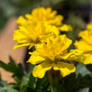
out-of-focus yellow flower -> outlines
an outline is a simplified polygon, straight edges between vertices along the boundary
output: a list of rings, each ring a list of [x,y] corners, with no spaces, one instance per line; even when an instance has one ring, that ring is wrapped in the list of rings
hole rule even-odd
[[[27,22],[22,25],[24,26],[19,26],[19,29],[14,31],[13,41],[14,40],[18,42],[17,46],[16,44],[14,48],[16,48],[24,46],[33,46],[33,45],[38,43],[42,40],[43,40],[47,37],[51,36],[52,35],[58,35],[59,33],[58,29],[54,26],[49,25],[45,24],[38,23],[34,23],[30,21],[31,22]]]
[[[77,49],[83,52],[82,55],[85,57],[83,61],[85,65],[86,64],[92,64],[92,23],[90,23],[87,25],[87,29],[81,32],[80,31],[79,37],[80,35],[81,39],[80,41],[76,41],[75,44],[74,44]]]
[[[43,78],[45,74],[48,70],[52,69],[56,71],[56,70],[60,70],[62,76],[64,77],[68,75],[73,72],[75,72],[75,68],[74,64],[71,64],[63,61],[63,57],[68,54],[67,49],[71,44],[73,42],[64,35],[60,35],[62,36],[57,36],[56,38],[52,37],[48,38],[45,43],[40,44],[36,45],[36,50],[33,52],[31,54],[30,52],[31,56],[28,61],[29,62],[33,64],[38,64],[34,67],[33,71],[33,75],[34,77]]]
[[[75,43],[75,47],[83,51],[90,51],[91,50],[92,52],[92,30],[86,30],[82,32],[80,32],[79,37],[80,35],[81,39],[80,41],[76,41]]]
[[[91,22],[85,27],[89,30],[92,30],[92,22]]]

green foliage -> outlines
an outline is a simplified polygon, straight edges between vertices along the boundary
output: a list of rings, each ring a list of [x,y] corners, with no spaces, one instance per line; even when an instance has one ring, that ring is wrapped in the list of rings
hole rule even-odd
[[[4,68],[5,70],[9,72],[13,72],[15,74],[12,76],[17,78],[20,79],[22,78],[24,74],[23,69],[21,65],[22,64],[18,64],[18,66],[10,56],[9,59],[10,57],[10,62],[7,64],[3,63],[5,62],[0,61],[0,67]],[[17,75],[17,76],[16,77],[16,75]]]
[[[14,83],[8,83],[5,81],[1,79],[0,82],[0,92],[6,92],[7,90],[11,92],[51,92],[52,87],[51,87],[49,83],[48,78],[46,75],[45,78],[41,79],[35,78],[32,76],[32,70],[34,66],[30,64],[29,69],[30,67],[29,72],[26,72],[22,66],[21,64],[16,64],[14,60],[10,57],[8,58],[10,58],[10,62],[7,64],[6,64],[1,61],[0,62],[0,67],[1,67],[7,71],[10,72],[14,73],[13,74],[13,78],[17,81]],[[54,86],[55,87],[57,88],[54,88],[58,90],[55,92],[91,92],[92,88],[92,84],[91,86],[92,80],[92,65],[88,65],[86,66],[82,64],[78,64],[77,67],[76,73],[71,74],[68,76],[64,78],[60,78],[57,85],[56,83]]]
[[[30,71],[27,73],[23,68],[21,64],[16,64],[12,58],[10,56],[10,62],[7,64],[6,64],[1,61],[0,62],[0,67],[1,67],[7,71],[13,73],[13,76],[12,76],[16,81],[16,83],[14,83],[8,84],[6,81],[0,80],[0,86],[1,84],[0,88],[0,92],[8,90],[8,91],[13,92],[46,92],[46,89],[43,88],[47,88],[49,85],[48,84],[47,77],[45,77],[45,78],[41,80],[41,79],[34,78],[32,75],[32,69],[33,65],[30,64]]]

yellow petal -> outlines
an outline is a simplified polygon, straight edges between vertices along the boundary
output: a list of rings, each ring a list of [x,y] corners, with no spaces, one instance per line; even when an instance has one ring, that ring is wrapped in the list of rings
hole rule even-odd
[[[91,44],[92,46],[92,30],[85,30],[81,32],[80,32],[79,36],[84,40],[85,40],[87,44]]]
[[[54,65],[53,69],[56,70],[60,70],[62,76],[64,77],[74,72],[75,72],[75,66],[72,64],[62,62],[58,62],[58,63]]]
[[[61,43],[63,43],[62,46],[61,50],[64,51],[65,50],[72,44],[72,40],[70,40],[70,39],[65,36],[67,35],[63,35],[59,37],[61,38]]]
[[[70,25],[64,24],[60,27],[61,32],[62,31],[72,31],[72,27]]]
[[[88,30],[92,30],[92,22],[91,22],[86,26]]]
[[[30,14],[26,14],[25,16],[27,19],[32,20],[32,15]]]
[[[28,61],[26,62],[29,62],[33,64],[37,64],[40,63],[46,59],[40,56],[39,55],[35,50],[31,55]]]
[[[25,46],[29,46],[31,44],[29,43],[23,43],[25,44],[18,43],[20,44],[16,44],[13,48],[14,49]]]
[[[72,61],[77,61],[81,59],[79,58],[82,58],[83,51],[82,51],[78,49],[71,49],[70,52],[67,53],[67,52],[61,57],[62,59]]]
[[[87,51],[92,50],[92,45],[91,45],[84,40],[79,40],[81,41],[76,41],[74,44],[76,48],[83,51]]]
[[[25,21],[24,17],[20,16],[16,22],[18,22],[16,23],[22,25],[26,23],[26,19]]]
[[[92,54],[84,54],[84,60],[80,61],[84,64],[92,64]]]
[[[40,64],[36,66],[35,66],[32,72],[32,73],[34,77],[43,78],[44,77],[46,72],[52,68],[51,64],[50,64],[46,62]]]
[[[72,50],[68,53],[67,53],[61,57],[62,59],[70,61],[74,61],[77,62],[75,61],[85,64],[92,64],[92,51],[86,51],[84,52],[79,49],[74,49]]]

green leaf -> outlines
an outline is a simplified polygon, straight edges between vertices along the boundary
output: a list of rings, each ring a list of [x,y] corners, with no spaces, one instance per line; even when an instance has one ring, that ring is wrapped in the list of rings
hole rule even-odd
[[[22,79],[22,81],[20,87],[20,92],[24,92],[28,92],[30,89],[30,92],[33,91],[31,92],[35,91],[36,85],[36,77],[35,79],[32,75],[32,71],[33,65],[30,64],[30,68],[29,66],[30,70],[27,74],[26,72]],[[28,90],[28,91],[27,91],[27,90]]]
[[[10,62],[7,64],[2,61],[0,61],[0,67],[1,67],[6,70],[6,71],[11,72],[13,73],[13,77],[15,77],[15,76],[19,79],[21,79],[22,78],[24,74],[24,70],[21,64],[16,64],[14,60],[10,57],[8,58],[10,58]]]
[[[86,67],[84,64],[78,64],[76,70],[76,75],[78,76],[80,74],[83,76],[88,75],[92,74],[91,73]]]

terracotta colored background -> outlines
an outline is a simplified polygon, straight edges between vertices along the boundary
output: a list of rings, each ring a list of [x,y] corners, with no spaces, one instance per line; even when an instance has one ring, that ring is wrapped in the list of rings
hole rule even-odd
[[[21,63],[19,62],[23,63],[24,56],[25,50],[25,48],[23,47],[19,48],[15,50],[13,50],[13,46],[17,43],[12,40],[13,36],[13,32],[17,27],[16,22],[16,18],[12,17],[14,18],[9,19],[5,26],[3,30],[0,34],[0,60],[5,61],[3,62],[8,63],[9,62],[9,58],[7,57],[12,56],[12,57],[16,62],[17,63]],[[14,81],[11,76],[13,75],[10,73],[8,73],[4,70],[0,68],[0,72],[2,76],[3,81],[4,80],[8,80],[6,81],[10,82]]]

